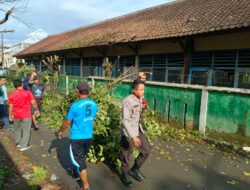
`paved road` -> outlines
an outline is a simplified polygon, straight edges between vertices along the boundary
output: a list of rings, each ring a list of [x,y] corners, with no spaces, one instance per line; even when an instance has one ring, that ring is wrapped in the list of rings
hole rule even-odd
[[[134,186],[128,189],[137,190],[184,190],[188,189],[193,190],[248,190],[250,187],[250,178],[242,174],[245,171],[250,172],[250,160],[237,156],[231,156],[215,149],[211,146],[204,143],[190,142],[182,144],[175,140],[168,142],[157,142],[157,149],[153,144],[153,149],[152,154],[142,169],[147,178],[145,182],[141,183],[133,180]],[[58,178],[57,182],[61,184],[66,190],[75,190],[79,188],[79,184],[68,174],[68,169],[72,167],[68,155],[68,146],[69,140],[66,136],[61,140],[57,140],[50,129],[44,127],[37,131],[32,131],[32,148],[23,154],[31,158],[37,165],[49,167],[51,173],[55,173]],[[124,187],[118,176],[114,173],[104,164],[90,164],[89,162],[88,167],[90,184],[93,190],[124,190],[129,188]]]

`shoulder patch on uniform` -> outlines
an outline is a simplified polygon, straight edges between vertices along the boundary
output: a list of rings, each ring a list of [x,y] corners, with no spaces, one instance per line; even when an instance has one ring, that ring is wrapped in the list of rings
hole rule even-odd
[[[124,101],[124,106],[125,106],[129,108],[130,106],[128,101],[126,101],[125,103]]]

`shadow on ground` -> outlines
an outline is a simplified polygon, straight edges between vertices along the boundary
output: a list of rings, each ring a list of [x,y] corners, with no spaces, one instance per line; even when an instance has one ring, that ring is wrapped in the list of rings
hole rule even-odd
[[[69,152],[70,139],[67,137],[62,137],[61,139],[57,139],[57,138],[53,140],[52,141],[48,151],[50,154],[53,149],[56,149],[56,152],[58,160],[61,166],[66,170],[67,174],[73,178],[77,177],[76,176],[76,172],[74,167],[70,159]],[[77,180],[77,183],[81,186],[82,184],[80,180]]]
[[[37,186],[33,186],[29,185],[27,181],[23,178],[21,173],[19,171],[17,164],[12,159],[9,153],[10,150],[6,150],[2,143],[0,143],[0,189],[7,190],[17,190],[15,189],[23,190],[32,189],[36,189],[40,188]]]
[[[224,174],[218,172],[217,168],[219,168],[221,164],[225,164],[220,153],[219,153],[214,156],[208,157],[209,160],[206,167],[204,169],[204,165],[198,162],[193,162],[188,165],[188,172],[183,170],[183,166],[181,166],[177,163],[173,161],[161,160],[157,160],[155,153],[150,158],[145,164],[142,170],[147,177],[146,181],[142,183],[137,181],[133,180],[134,186],[129,189],[135,190],[139,189],[152,190],[167,190],[171,189],[186,190],[230,190],[247,190],[250,185],[250,180],[241,179],[240,175],[235,177],[235,172]],[[91,175],[90,180],[94,189],[98,190],[102,187],[109,187],[110,190],[115,190],[118,188],[122,190],[126,188],[119,181],[120,177],[120,173],[108,162],[104,163],[108,169],[104,170],[99,170],[100,173],[94,173],[90,169],[89,172]],[[60,140],[54,139],[51,143],[50,150],[56,148],[57,152],[58,159],[62,167],[72,176],[72,165],[69,156],[69,138],[65,137]],[[194,150],[199,154],[200,150]]]

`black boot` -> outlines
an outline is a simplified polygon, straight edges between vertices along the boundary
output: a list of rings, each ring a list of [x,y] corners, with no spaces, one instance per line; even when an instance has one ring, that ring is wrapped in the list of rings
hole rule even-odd
[[[129,172],[130,177],[131,176],[135,179],[139,181],[144,181],[145,180],[145,176],[141,173],[138,167],[135,166],[131,168]]]
[[[123,173],[121,179],[124,185],[128,187],[132,187],[133,184],[132,181],[131,181],[129,176],[128,173]]]

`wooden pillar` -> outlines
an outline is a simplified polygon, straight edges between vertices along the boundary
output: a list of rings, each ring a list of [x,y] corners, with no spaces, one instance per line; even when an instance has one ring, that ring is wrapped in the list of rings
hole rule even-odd
[[[132,72],[135,73],[139,71],[140,63],[139,49],[139,45],[138,44],[136,45],[131,45],[127,46],[135,53],[135,67]]]
[[[63,58],[63,66],[62,64],[63,70],[63,74],[67,75],[65,74],[67,74],[66,71],[66,60],[67,59]]]
[[[80,76],[83,77],[83,63],[84,65],[83,61],[83,57],[81,55],[80,62]]]
[[[102,54],[103,58],[103,64],[102,65],[105,63],[105,62],[108,57],[107,56],[107,52],[106,48],[102,48],[104,49],[99,52]],[[102,67],[103,78],[104,76],[105,78],[105,71],[103,67],[103,66]]]
[[[188,39],[187,41],[186,39],[186,44],[187,45],[183,46],[184,50],[184,66],[182,79],[182,83],[188,83],[189,69],[191,60],[191,56],[193,51],[193,39]]]
[[[139,70],[140,65],[139,64],[139,57],[138,52],[135,57],[135,72],[138,72]]]

